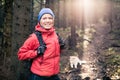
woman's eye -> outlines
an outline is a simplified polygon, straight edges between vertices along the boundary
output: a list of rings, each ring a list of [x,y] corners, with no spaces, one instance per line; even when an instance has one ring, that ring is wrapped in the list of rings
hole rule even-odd
[[[51,17],[49,17],[49,19],[54,19]]]
[[[51,17],[46,17],[42,18],[42,20],[47,20],[45,19],[53,20],[53,18]]]
[[[42,20],[48,19],[46,17],[41,19],[44,19]]]

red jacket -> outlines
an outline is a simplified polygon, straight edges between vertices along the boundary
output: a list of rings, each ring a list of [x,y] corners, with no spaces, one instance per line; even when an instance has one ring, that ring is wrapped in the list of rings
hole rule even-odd
[[[41,32],[42,34],[42,36],[47,48],[45,51],[43,56],[39,56],[37,55],[37,51],[36,49],[38,48],[39,44],[37,37],[34,33],[29,36],[28,38],[20,48],[18,52],[18,56],[19,60],[33,59],[33,62],[31,67],[31,71],[36,74],[42,76],[51,76],[59,73],[59,69],[60,53],[60,48],[57,34],[56,33],[54,28],[52,28],[49,30],[45,30],[44,28],[40,27],[39,23],[38,25],[36,25],[35,29]]]

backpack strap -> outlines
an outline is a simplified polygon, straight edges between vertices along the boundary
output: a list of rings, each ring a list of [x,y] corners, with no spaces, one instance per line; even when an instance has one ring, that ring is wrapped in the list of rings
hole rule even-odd
[[[38,39],[40,46],[46,46],[45,42],[43,40],[42,35],[40,31],[37,30],[33,33],[35,33]],[[43,59],[43,54],[42,56],[42,61]],[[41,64],[43,61],[40,62],[40,63]]]
[[[65,48],[65,44],[63,40],[58,33],[56,33],[58,37],[60,48],[60,49],[64,49]]]
[[[35,33],[37,37],[40,44],[41,45],[45,45],[45,41],[44,43],[41,32],[36,30],[34,33]]]

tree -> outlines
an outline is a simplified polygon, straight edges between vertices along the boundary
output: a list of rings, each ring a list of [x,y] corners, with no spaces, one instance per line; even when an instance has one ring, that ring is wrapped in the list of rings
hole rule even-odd
[[[27,72],[23,73],[24,71],[23,72],[24,68],[20,65],[22,65],[20,61],[19,63],[17,56],[17,52],[19,48],[23,43],[28,36],[31,32],[31,24],[30,26],[32,12],[31,11],[32,3],[31,5],[32,1],[33,0],[14,0],[13,11],[13,18],[12,33],[12,45],[11,58],[12,64],[14,71],[14,72],[18,72],[13,74],[17,77],[13,77],[17,79],[11,79],[13,80],[17,80],[18,77],[18,80],[24,80],[22,79],[26,78],[27,75],[24,74]]]
[[[13,72],[11,70],[11,64],[10,59],[11,61],[10,56],[11,58],[11,52],[10,54],[11,50],[11,36],[12,30],[11,32],[12,26],[12,6],[13,0],[8,0],[10,1],[6,0],[2,0],[1,2],[0,0],[1,4],[0,7],[1,5],[1,10],[0,15],[1,13],[1,18],[0,23],[1,23],[0,27],[1,37],[2,40],[0,41],[2,41],[1,46],[2,47],[1,50],[1,57],[0,55],[1,59],[1,63],[0,61],[1,65],[0,64],[1,68],[0,66],[1,70],[1,73],[0,73],[2,77],[4,77],[6,80],[8,76],[10,80],[12,78],[9,76],[13,75],[9,73]],[[7,76],[4,76],[5,75]]]

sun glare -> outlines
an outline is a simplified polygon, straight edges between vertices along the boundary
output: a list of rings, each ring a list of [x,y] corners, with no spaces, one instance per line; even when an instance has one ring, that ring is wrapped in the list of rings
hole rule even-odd
[[[92,0],[84,0],[84,7],[85,11],[90,12],[88,11],[92,11],[94,6],[94,1]]]

